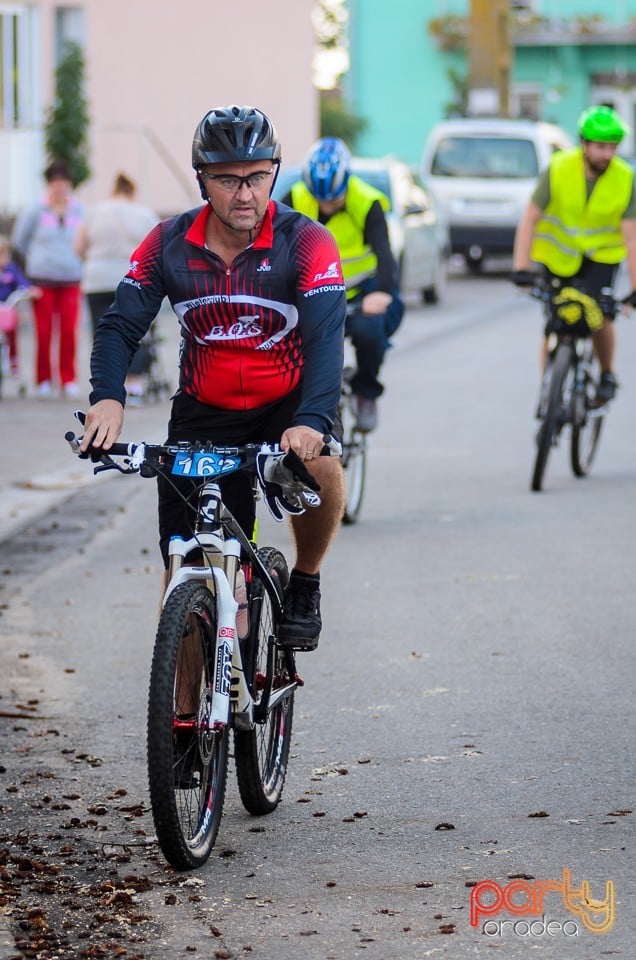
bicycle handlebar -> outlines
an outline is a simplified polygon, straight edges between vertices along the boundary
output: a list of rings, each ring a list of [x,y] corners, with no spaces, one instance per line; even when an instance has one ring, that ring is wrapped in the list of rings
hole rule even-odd
[[[616,299],[611,292],[601,292],[599,296],[586,295],[597,302],[605,316],[614,317],[619,313],[624,314],[624,308],[628,303],[631,295],[629,293],[624,299]],[[550,303],[555,295],[558,291],[552,288],[547,281],[540,277],[537,277],[535,283],[531,286],[525,288],[530,296],[545,303]],[[581,289],[580,293],[587,293]]]
[[[162,444],[114,442],[108,450],[90,446],[86,452],[80,452],[81,437],[69,430],[65,435],[65,439],[69,444],[73,453],[82,459],[89,459],[98,464],[93,470],[96,474],[105,470],[115,469],[124,474],[139,473],[143,476],[155,476],[157,470],[163,465],[167,466],[179,454],[212,454],[241,457],[245,466],[255,463],[257,454],[266,446],[270,452],[280,451],[280,446],[255,443],[243,445],[223,445],[197,442],[193,443],[181,442],[170,444]],[[329,433],[323,436],[324,445],[319,456],[342,456],[342,446],[338,440]],[[83,424],[86,416],[80,411],[76,411],[75,416]],[[113,457],[125,458],[124,464],[116,462]],[[146,473],[143,469],[145,464],[150,468]]]

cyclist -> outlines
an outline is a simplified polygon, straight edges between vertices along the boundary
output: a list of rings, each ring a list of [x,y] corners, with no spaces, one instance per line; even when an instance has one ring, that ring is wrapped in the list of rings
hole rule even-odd
[[[398,291],[397,266],[391,250],[385,214],[389,207],[388,197],[351,173],[351,154],[343,141],[334,137],[325,137],[312,146],[307,155],[302,170],[302,179],[293,185],[282,201],[325,225],[337,240],[347,291],[348,304],[356,309],[347,311],[346,333],[355,347],[357,367],[351,386],[356,397],[357,427],[361,432],[371,432],[377,426],[377,398],[384,392],[378,376],[390,339],[402,320],[404,306]]]
[[[192,161],[204,205],[156,224],[133,254],[129,271],[117,287],[115,300],[98,323],[91,360],[92,389],[85,427],[84,450],[90,442],[107,450],[121,432],[125,399],[124,381],[130,359],[167,295],[181,325],[179,386],[172,405],[167,441],[210,441],[227,445],[261,441],[276,442],[305,461],[321,488],[321,505],[291,519],[296,548],[296,561],[286,593],[278,641],[298,650],[315,650],[321,628],[319,574],[321,563],[340,524],[344,506],[344,486],[340,458],[320,457],[324,436],[333,426],[342,376],[345,288],[336,244],[325,227],[269,199],[281,162],[281,147],[270,119],[255,107],[234,105],[210,110],[198,124],[193,138]],[[187,508],[166,479],[159,479],[160,544],[166,566],[169,536],[193,534]],[[225,501],[250,534],[253,526],[253,500],[243,473],[223,479]]]
[[[625,259],[632,289],[636,291],[636,203],[633,169],[615,153],[628,129],[618,114],[608,106],[594,106],[584,111],[577,122],[581,146],[554,155],[547,170],[543,172],[517,229],[514,247],[512,281],[519,286],[532,286],[532,260],[543,264],[548,278],[556,284],[572,285],[597,299],[604,288],[612,289],[619,263]],[[615,335],[611,318],[605,317],[602,329],[594,335],[594,347],[602,370],[597,390],[597,401],[601,404],[613,399],[618,385],[614,371]],[[632,292],[627,300],[636,306],[636,292]],[[542,348],[542,359],[545,364],[547,347],[545,339]]]

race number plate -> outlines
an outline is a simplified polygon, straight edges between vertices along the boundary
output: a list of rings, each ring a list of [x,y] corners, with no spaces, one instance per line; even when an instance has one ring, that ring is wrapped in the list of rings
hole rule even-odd
[[[179,452],[175,456],[171,474],[189,477],[216,477],[237,470],[240,466],[240,458],[209,452],[184,453]]]

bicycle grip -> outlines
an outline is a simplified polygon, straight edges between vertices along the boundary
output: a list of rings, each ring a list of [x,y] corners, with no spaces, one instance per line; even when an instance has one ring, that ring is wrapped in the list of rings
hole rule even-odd
[[[321,449],[320,456],[342,456],[342,445],[332,434],[327,434],[323,436],[323,448]]]
[[[137,444],[118,442],[113,443],[108,450],[90,445],[86,452],[80,452],[80,445],[82,437],[75,435],[72,431],[68,431],[65,435],[65,440],[70,444],[72,451],[82,459],[91,459],[95,462],[99,462],[100,458],[104,456],[132,456],[136,449]]]

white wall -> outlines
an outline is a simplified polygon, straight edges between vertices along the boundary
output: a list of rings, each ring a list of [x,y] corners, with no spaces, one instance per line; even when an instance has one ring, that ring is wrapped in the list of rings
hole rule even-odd
[[[245,102],[265,110],[276,127],[283,146],[283,162],[298,162],[318,135],[318,96],[312,84],[313,35],[310,18],[313,0],[182,0],[86,0],[65,5],[85,7],[86,92],[91,120],[91,180],[79,190],[80,197],[89,204],[109,194],[114,175],[121,169],[139,183],[139,199],[165,215],[200,202],[190,163],[192,137],[198,121],[211,107]],[[52,102],[54,90],[55,9],[64,6],[64,0],[39,0],[41,50],[36,51],[40,71],[44,109]],[[20,176],[38,177],[46,158],[32,155],[28,173],[21,169]],[[0,162],[17,150],[4,145],[0,153]],[[40,195],[41,183],[32,183],[33,200]]]

